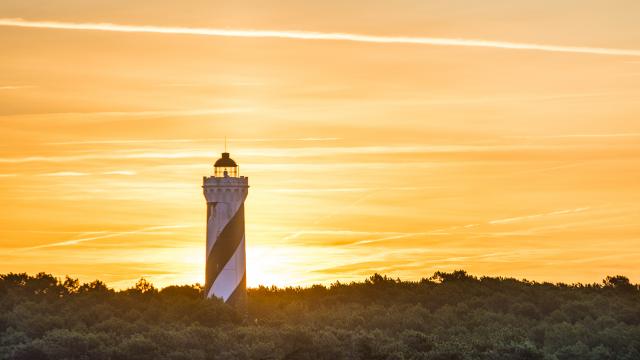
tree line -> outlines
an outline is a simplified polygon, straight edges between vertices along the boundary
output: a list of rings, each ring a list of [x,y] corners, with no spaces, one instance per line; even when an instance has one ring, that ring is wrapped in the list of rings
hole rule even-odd
[[[557,284],[493,277],[473,277],[463,271],[439,272],[418,281],[403,281],[376,274],[362,282],[343,283],[337,282],[329,286],[293,287],[259,287],[248,290],[248,308],[236,309],[217,299],[205,299],[201,285],[171,286],[159,290],[143,278],[127,290],[115,291],[98,280],[85,284],[69,277],[61,279],[45,273],[0,275],[0,359],[324,359],[328,360],[349,359],[431,359],[435,360],[492,359],[541,359],[558,360],[581,359],[640,359],[640,288],[623,276],[608,276],[599,284]]]

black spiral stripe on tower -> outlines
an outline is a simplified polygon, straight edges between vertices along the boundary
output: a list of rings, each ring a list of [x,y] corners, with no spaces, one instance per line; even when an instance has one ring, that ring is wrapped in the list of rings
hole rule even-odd
[[[228,303],[240,306],[246,306],[246,272],[234,291],[231,295],[227,300]]]
[[[209,294],[212,286],[220,273],[239,247],[244,236],[245,223],[244,222],[244,204],[242,204],[237,211],[226,225],[216,240],[206,259],[206,267],[205,294]],[[239,285],[236,288],[237,291]]]

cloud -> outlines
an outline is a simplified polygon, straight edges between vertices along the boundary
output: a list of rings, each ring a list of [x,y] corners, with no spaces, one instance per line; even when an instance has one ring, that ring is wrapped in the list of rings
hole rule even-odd
[[[507,138],[530,139],[534,139],[538,138],[543,139],[552,139],[559,138],[557,139],[570,138],[617,138],[636,137],[640,137],[640,133],[596,133],[592,134],[561,134],[555,135],[521,136],[510,136]]]
[[[127,170],[117,170],[115,171],[111,171],[101,173],[104,175],[116,175],[131,176],[136,175],[136,172]]]
[[[341,193],[356,193],[369,192],[377,189],[371,188],[360,188],[356,187],[354,188],[283,188],[265,189],[262,190],[267,192],[284,193],[310,193],[314,194],[319,193],[334,193],[332,192]]]
[[[609,92],[590,92],[586,93],[566,93],[544,94],[522,94],[518,95],[504,94],[500,94],[493,96],[465,97],[459,97],[423,99],[422,98],[414,99],[394,100],[395,103],[429,105],[467,105],[510,102],[516,103],[523,102],[541,102],[561,100],[571,100],[589,98],[605,97],[610,96],[622,96],[625,94],[617,94]]]
[[[129,121],[133,117],[140,117],[144,118],[149,117],[193,116],[197,116],[223,114],[246,113],[255,111],[251,108],[241,107],[222,108],[182,109],[171,109],[149,110],[115,111],[98,111],[76,112],[59,112],[37,113],[28,113],[0,115],[0,117],[7,118],[19,117],[19,118],[36,116],[58,116],[66,119],[70,117],[81,117],[81,121],[87,121],[87,116],[104,117],[128,117]]]
[[[45,176],[62,177],[71,177],[82,176],[86,176],[90,175],[89,173],[77,172],[66,171],[64,172],[58,172],[41,174],[41,176]]]
[[[521,150],[550,150],[561,147],[528,145],[392,145],[390,146],[353,146],[331,147],[255,148],[240,149],[234,153],[240,156],[245,156],[265,158],[299,158],[320,156],[324,157],[344,155],[408,154],[413,153],[433,154],[446,153],[489,152],[505,152]],[[163,159],[210,159],[219,157],[219,152],[186,149],[182,151],[119,151],[90,153],[81,155],[35,156],[8,158],[0,158],[0,163],[58,162],[80,161],[84,160]]]
[[[95,144],[118,145],[138,144],[181,143],[205,143],[220,142],[224,141],[224,138],[203,138],[199,139],[115,139],[93,140],[70,141],[58,142],[48,142],[47,145],[91,145]],[[232,138],[226,139],[230,142],[237,143],[245,143],[278,142],[283,142],[287,141],[300,142],[314,142],[335,141],[342,140],[342,138],[331,137],[319,138]]]
[[[395,235],[401,234],[402,235],[406,235],[407,233],[390,232],[368,231],[342,230],[320,229],[308,229],[294,232],[284,237],[282,240],[286,241],[298,238],[302,236],[311,235],[334,236],[384,236],[392,234]]]
[[[184,228],[191,227],[188,225],[168,225],[166,226],[158,226],[148,227],[136,230],[119,232],[105,232],[98,235],[64,241],[36,246],[22,248],[18,249],[23,251],[54,247],[58,247],[76,245],[85,242],[102,239],[112,238],[130,235],[138,235],[148,233],[148,232],[163,229],[171,229]]]
[[[19,163],[42,162],[64,162],[90,160],[106,160],[129,159],[174,159],[197,158],[213,158],[219,154],[212,152],[167,152],[163,153],[159,152],[142,152],[131,154],[120,154],[98,153],[85,155],[37,156],[32,156],[17,158],[0,158],[0,163]],[[77,176],[82,173],[68,172],[60,172],[56,173],[42,174],[46,176]]]
[[[334,188],[329,187],[307,188],[264,188],[260,191],[280,193],[313,193],[311,194],[320,193],[364,193],[377,192],[402,191],[413,191],[429,189],[429,187],[402,186],[400,187],[356,187]],[[388,168],[390,164],[379,164],[380,167]]]
[[[561,210],[545,213],[529,215],[524,216],[501,219],[494,220],[487,222],[492,225],[501,224],[507,224],[517,222],[532,220],[544,217],[561,215],[582,212],[592,209],[589,207],[582,207],[578,208]]]
[[[92,175],[94,174],[85,172],[67,171],[62,171],[60,172],[56,172],[40,174],[40,176],[57,177],[73,177],[88,176]],[[106,171],[99,174],[104,175],[111,175],[132,176],[138,174],[134,171],[126,170],[115,170],[113,171]],[[17,176],[14,174],[8,174],[8,176]],[[4,176],[0,174],[0,177]]]
[[[367,43],[392,44],[403,44],[491,48],[584,54],[618,56],[627,56],[640,57],[640,50],[628,49],[554,45],[487,40],[400,36],[382,36],[347,33],[335,33],[288,30],[263,30],[173,27],[138,25],[129,25],[106,23],[79,23],[52,21],[35,21],[18,18],[0,18],[0,26],[70,30],[80,30],[134,33],[148,33],[203,36],[249,38],[271,38],[301,40],[343,41]]]
[[[302,138],[294,139],[296,141],[316,142],[329,141],[337,141],[342,140],[342,138],[334,137],[310,137],[306,138]]]
[[[253,109],[245,108],[214,108],[212,109],[199,109],[177,110],[154,110],[132,111],[115,111],[101,112],[79,113],[68,113],[71,114],[76,114],[81,115],[86,114],[117,117],[124,116],[194,116],[218,114],[239,113],[251,112]],[[61,115],[67,115],[69,114],[61,113]]]
[[[591,207],[581,207],[579,208],[567,209],[544,213],[508,218],[487,221],[486,223],[476,223],[460,225],[420,232],[372,232],[349,230],[305,230],[291,233],[281,240],[288,241],[307,235],[340,236],[379,236],[376,238],[371,238],[350,242],[343,245],[356,246],[369,245],[373,243],[385,242],[391,240],[397,240],[411,238],[421,236],[446,236],[451,235],[460,231],[464,231],[484,225],[495,225],[508,224],[532,220],[544,217],[554,216],[577,213],[591,210]],[[505,234],[490,232],[482,235],[501,236]],[[511,236],[516,233],[510,233]],[[522,236],[522,233],[517,234]]]
[[[354,146],[332,147],[315,147],[281,148],[240,149],[235,153],[244,156],[267,157],[275,157],[280,158],[287,157],[292,158],[314,156],[361,155],[374,154],[395,154],[428,153],[434,154],[443,153],[489,152],[504,151],[529,150],[550,150],[551,146],[523,145],[390,145],[386,146]]]
[[[33,88],[35,86],[27,85],[8,85],[6,86],[0,86],[0,91],[7,90],[17,90],[29,88]]]
[[[367,245],[373,243],[382,242],[390,240],[404,239],[412,237],[434,235],[432,236],[451,235],[447,231],[464,228],[462,226],[452,227],[423,232],[397,232],[375,231],[340,230],[329,230],[312,229],[293,232],[281,239],[285,242],[300,238],[304,236],[322,236],[345,237],[368,237],[368,239],[352,241],[347,241],[341,245],[350,246],[354,246]],[[370,237],[377,237],[372,240]]]

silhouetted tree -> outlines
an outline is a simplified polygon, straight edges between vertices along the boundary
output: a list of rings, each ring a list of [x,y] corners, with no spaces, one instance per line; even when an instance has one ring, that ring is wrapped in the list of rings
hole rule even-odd
[[[631,284],[629,279],[624,276],[619,275],[615,276],[608,276],[602,281],[605,287],[623,291],[637,291],[638,287]]]
[[[83,284],[70,277],[60,280],[48,274],[0,274],[0,359],[97,359],[277,359],[316,360],[379,359],[544,360],[581,359],[591,360],[640,359],[640,295],[637,287],[624,276],[607,276],[601,284],[555,284],[486,277],[478,278],[460,270],[449,273],[439,272],[418,282],[402,281],[376,273],[362,282],[346,284],[337,282],[328,287],[317,285],[308,288],[294,287],[260,287],[248,290],[248,313],[242,313],[217,299],[205,299],[200,285],[167,287],[159,291],[143,277],[130,289],[114,291],[98,280]]]

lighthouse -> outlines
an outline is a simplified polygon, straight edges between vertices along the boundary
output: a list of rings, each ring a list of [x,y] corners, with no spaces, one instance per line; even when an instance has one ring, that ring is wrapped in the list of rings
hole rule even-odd
[[[240,175],[238,166],[228,153],[224,152],[214,165],[214,176],[203,177],[203,192],[207,203],[206,232],[206,263],[204,295],[209,298],[217,297],[228,303],[238,306],[244,306],[246,298],[246,267],[244,202],[248,193],[248,178]]]

